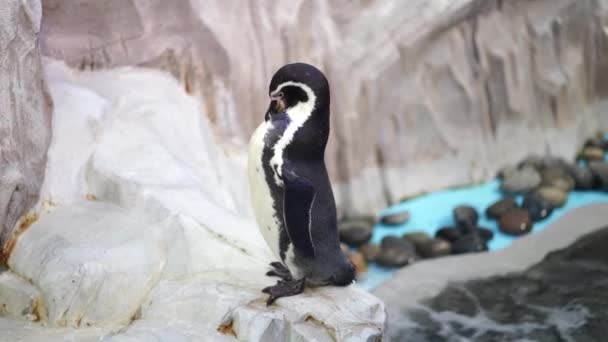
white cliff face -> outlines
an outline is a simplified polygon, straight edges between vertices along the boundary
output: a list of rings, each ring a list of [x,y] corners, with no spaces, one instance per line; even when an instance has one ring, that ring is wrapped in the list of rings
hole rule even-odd
[[[42,8],[39,1],[27,1],[5,0],[0,7],[0,83],[0,264],[12,246],[14,229],[20,218],[29,211],[36,202],[44,174],[47,148],[50,142],[51,104],[44,82],[40,63],[38,37]]]
[[[48,328],[50,336],[77,336],[115,341],[182,340],[232,340],[257,341],[280,340],[367,340],[383,335],[385,317],[383,303],[357,287],[312,289],[299,296],[281,299],[275,305],[267,309],[262,288],[276,281],[264,275],[273,258],[250,213],[244,164],[237,158],[230,158],[216,143],[206,116],[194,98],[186,94],[175,80],[158,71],[127,68],[94,72],[77,72],[66,67],[61,61],[45,60],[47,77],[55,105],[53,140],[49,150],[46,180],[40,195],[43,204],[39,219],[20,235],[8,263],[12,271],[31,282],[40,296],[39,320],[46,328],[20,324],[11,328],[16,335],[39,336]]]
[[[144,65],[170,71],[186,91],[201,100],[221,144],[242,148],[267,108],[267,89],[272,73],[285,63],[299,61],[314,63],[326,72],[332,87],[332,131],[326,157],[341,213],[373,213],[403,196],[492,178],[497,169],[530,153],[549,153],[571,158],[582,139],[599,128],[608,129],[608,115],[594,105],[607,94],[605,75],[608,68],[605,0],[461,0],[293,1],[277,3],[244,3],[238,0],[161,2],[127,1],[105,2],[87,0],[72,4],[54,0],[44,0],[43,53],[65,60],[72,66],[93,69],[126,65]]]

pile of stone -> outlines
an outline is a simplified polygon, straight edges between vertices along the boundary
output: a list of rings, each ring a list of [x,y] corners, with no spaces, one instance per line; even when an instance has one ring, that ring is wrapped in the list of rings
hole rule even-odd
[[[608,190],[608,164],[605,159],[608,148],[608,141],[599,135],[586,141],[575,162],[568,162],[560,158],[548,156],[529,156],[516,165],[503,168],[498,175],[504,197],[488,206],[484,212],[487,217],[497,221],[499,229],[502,233],[512,236],[520,236],[528,233],[532,230],[534,223],[545,219],[550,216],[555,208],[563,206],[567,201],[569,192],[575,190]],[[448,255],[488,251],[488,243],[494,236],[494,232],[490,229],[478,226],[479,214],[475,208],[467,205],[462,205],[453,209],[454,225],[437,229],[434,238],[423,232],[413,232],[400,236],[385,236],[379,245],[370,243],[375,224],[380,223],[386,227],[400,226],[408,221],[410,214],[406,211],[398,212],[384,216],[377,220],[372,217],[362,217],[345,220],[339,223],[339,233],[345,252],[357,268],[358,274],[363,274],[367,269],[367,264],[373,262],[386,267],[402,267],[421,259],[432,258]],[[520,206],[516,200],[518,196],[522,197]]]
[[[550,216],[554,208],[562,207],[567,203],[569,192],[576,190],[580,191],[593,190],[608,190],[608,165],[606,161],[606,153],[608,149],[608,143],[603,136],[598,136],[587,139],[575,162],[569,162],[562,159],[549,156],[542,157],[536,156],[530,156],[521,161],[518,165],[505,167],[499,172],[498,176],[501,181],[501,190],[505,197],[489,206],[486,211],[486,215],[490,218],[498,220],[498,227],[503,233],[515,236],[523,235],[530,232],[534,223],[545,219]],[[521,207],[516,204],[515,197],[520,195],[524,197]]]

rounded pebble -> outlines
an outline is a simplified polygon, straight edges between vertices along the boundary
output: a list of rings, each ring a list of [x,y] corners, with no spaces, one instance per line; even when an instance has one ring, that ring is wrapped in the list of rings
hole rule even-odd
[[[544,186],[549,186],[559,188],[567,192],[572,190],[575,186],[575,181],[571,176],[568,171],[563,168],[559,167],[552,167],[544,169],[541,173],[542,180],[541,184]]]
[[[405,211],[401,211],[403,212],[399,212],[391,214],[385,215],[381,217],[380,222],[384,225],[391,226],[400,225],[405,223],[409,220],[410,216],[409,212]]]
[[[597,186],[601,189],[608,190],[608,164],[601,162],[592,162],[589,164],[589,168],[593,174],[597,181]]]
[[[488,218],[497,219],[503,214],[509,210],[517,207],[514,197],[508,196],[504,198],[495,202],[486,209],[485,213]]]
[[[502,181],[501,186],[501,191],[508,193],[522,193],[530,191],[537,187],[541,182],[541,177],[538,171],[528,165],[519,170],[506,176]]]
[[[409,264],[415,261],[416,257],[415,248],[410,242],[397,237],[389,236],[382,240],[380,252],[376,259],[376,263],[382,266],[395,267],[401,267]]]
[[[544,219],[551,215],[553,209],[553,205],[536,194],[530,193],[525,195],[523,200],[522,207],[523,209],[527,210],[529,214],[532,221],[536,222]]]
[[[504,233],[509,235],[518,236],[526,234],[530,232],[532,228],[532,221],[529,214],[527,210],[519,208],[515,208],[504,214],[500,217],[499,222],[499,229]]]
[[[450,242],[453,242],[457,240],[463,236],[463,233],[459,228],[455,227],[443,227],[438,230],[435,234],[436,239],[437,238],[441,238]]]
[[[419,254],[425,258],[431,258],[443,256],[451,254],[451,246],[450,242],[440,238],[436,238],[428,242],[428,243],[421,247]]]
[[[353,247],[357,247],[369,241],[372,235],[372,230],[373,226],[368,223],[368,222],[360,220],[355,220],[353,221],[345,221],[338,224],[338,229],[340,240],[348,245]]]
[[[483,240],[487,242],[493,239],[494,235],[494,232],[488,228],[478,227],[476,229],[477,232]]]
[[[581,190],[589,190],[597,187],[597,180],[592,172],[589,168],[581,166],[572,166],[570,169],[570,173],[575,182],[575,188]]]
[[[476,209],[470,206],[462,205],[454,208],[453,213],[454,220],[459,227],[467,229],[473,229],[477,224],[479,216]]]
[[[567,201],[568,193],[562,189],[554,187],[547,186],[543,186],[536,191],[536,194],[542,198],[555,207],[560,207],[564,205]]]
[[[603,161],[605,157],[605,151],[602,149],[598,147],[585,147],[581,152],[579,156],[582,159],[589,161]]]
[[[363,255],[368,262],[374,262],[379,254],[381,250],[380,246],[373,244],[363,244],[359,249],[359,250]]]
[[[473,253],[487,251],[488,249],[487,245],[483,238],[479,234],[475,232],[471,232],[463,236],[456,241],[452,243],[452,253],[457,254],[469,253]]]
[[[433,239],[432,237],[427,234],[423,232],[414,232],[410,233],[404,234],[402,238],[412,243],[416,249],[418,251],[419,251],[421,247],[426,245],[430,243]]]

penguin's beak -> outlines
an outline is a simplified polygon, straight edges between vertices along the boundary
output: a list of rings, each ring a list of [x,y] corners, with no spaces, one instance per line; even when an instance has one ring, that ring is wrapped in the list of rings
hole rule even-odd
[[[284,111],[286,107],[285,104],[282,93],[278,93],[278,94],[270,96],[271,100],[271,107],[276,113],[280,113]]]

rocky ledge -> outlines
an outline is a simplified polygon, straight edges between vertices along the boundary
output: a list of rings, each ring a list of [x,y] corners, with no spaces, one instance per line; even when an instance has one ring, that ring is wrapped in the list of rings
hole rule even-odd
[[[194,99],[186,94],[176,81],[161,72],[129,68],[96,72],[75,72],[60,62],[46,60],[45,69],[55,107],[52,138],[39,210],[23,228],[8,260],[9,269],[0,274],[0,293],[16,293],[2,307],[0,325],[4,334],[25,340],[105,339],[114,341],[185,340],[227,340],[272,341],[276,340],[367,341],[382,337],[386,318],[383,304],[375,297],[355,286],[344,288],[328,287],[306,290],[304,294],[278,300],[274,306],[265,307],[265,295],[260,290],[276,281],[263,275],[273,259],[250,214],[243,161],[228,155],[217,147],[207,119]]]

